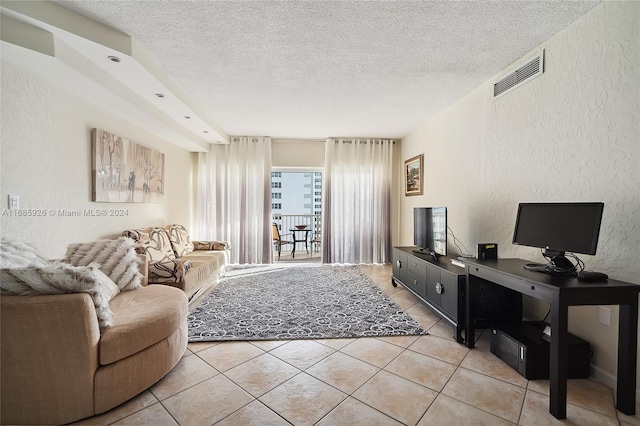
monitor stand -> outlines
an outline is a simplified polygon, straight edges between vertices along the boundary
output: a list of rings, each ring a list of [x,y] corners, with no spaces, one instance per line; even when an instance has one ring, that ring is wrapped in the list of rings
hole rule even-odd
[[[563,252],[549,250],[545,250],[544,256],[550,259],[547,264],[533,263],[528,263],[523,266],[524,269],[532,271],[546,273],[554,275],[567,276],[576,276],[576,266],[570,260],[565,257],[565,253]]]

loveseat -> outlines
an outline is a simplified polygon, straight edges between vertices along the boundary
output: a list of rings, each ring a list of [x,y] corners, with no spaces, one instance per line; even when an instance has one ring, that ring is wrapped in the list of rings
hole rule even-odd
[[[82,286],[78,293],[63,289],[63,294],[29,295],[1,295],[0,300],[1,402],[0,420],[1,424],[65,424],[103,413],[128,400],[151,386],[164,376],[179,362],[187,347],[187,326],[188,302],[184,292],[169,286],[149,286],[137,275],[135,285],[128,284],[108,296]],[[3,291],[10,287],[8,281],[16,277],[25,277],[35,269],[42,272],[47,280],[53,275],[52,268],[62,269],[62,274],[83,274],[104,279],[105,274],[99,271],[95,263],[85,266],[60,265],[56,262],[35,266],[7,268],[3,265]],[[104,303],[108,304],[108,318],[105,314]],[[16,285],[26,285],[26,279]],[[131,241],[131,252],[136,255]],[[116,286],[112,280],[109,285]]]
[[[148,280],[150,284],[164,284],[180,288],[191,301],[201,292],[211,287],[224,273],[229,260],[230,243],[219,241],[192,241],[185,227],[178,224],[166,225],[168,226],[125,230],[121,235],[134,239],[137,244],[137,252],[146,256],[148,264]]]

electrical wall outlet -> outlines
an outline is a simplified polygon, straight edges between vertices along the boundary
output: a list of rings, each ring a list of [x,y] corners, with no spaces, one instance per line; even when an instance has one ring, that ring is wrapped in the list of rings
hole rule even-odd
[[[17,195],[10,195],[8,196],[9,202],[8,200],[9,208],[10,210],[14,210],[19,209],[19,196]]]
[[[611,310],[608,308],[601,306],[599,306],[599,322],[604,325],[609,326],[611,325]]]

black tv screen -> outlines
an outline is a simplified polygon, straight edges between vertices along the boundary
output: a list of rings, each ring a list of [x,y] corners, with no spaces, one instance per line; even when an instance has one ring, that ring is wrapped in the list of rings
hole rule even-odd
[[[421,207],[419,208],[414,208],[414,245],[418,247],[423,251],[430,254],[435,254],[443,256],[447,256],[447,211],[446,207]]]
[[[513,240],[513,244],[542,248],[548,251],[559,252],[568,252],[594,255],[596,251],[604,205],[600,202],[578,203],[523,203],[519,204]]]

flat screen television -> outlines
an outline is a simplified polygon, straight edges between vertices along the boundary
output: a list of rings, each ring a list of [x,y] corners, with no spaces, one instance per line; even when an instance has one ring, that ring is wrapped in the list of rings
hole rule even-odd
[[[591,255],[596,254],[598,240],[604,206],[602,202],[574,202],[570,203],[519,203],[513,239],[514,244],[540,248],[543,250],[543,255],[549,262],[546,268],[546,272],[574,272],[576,266],[565,257],[566,253],[579,253]]]
[[[437,261],[437,256],[447,256],[447,211],[446,207],[420,207],[414,209],[414,244],[417,248],[414,252],[432,255]]]

